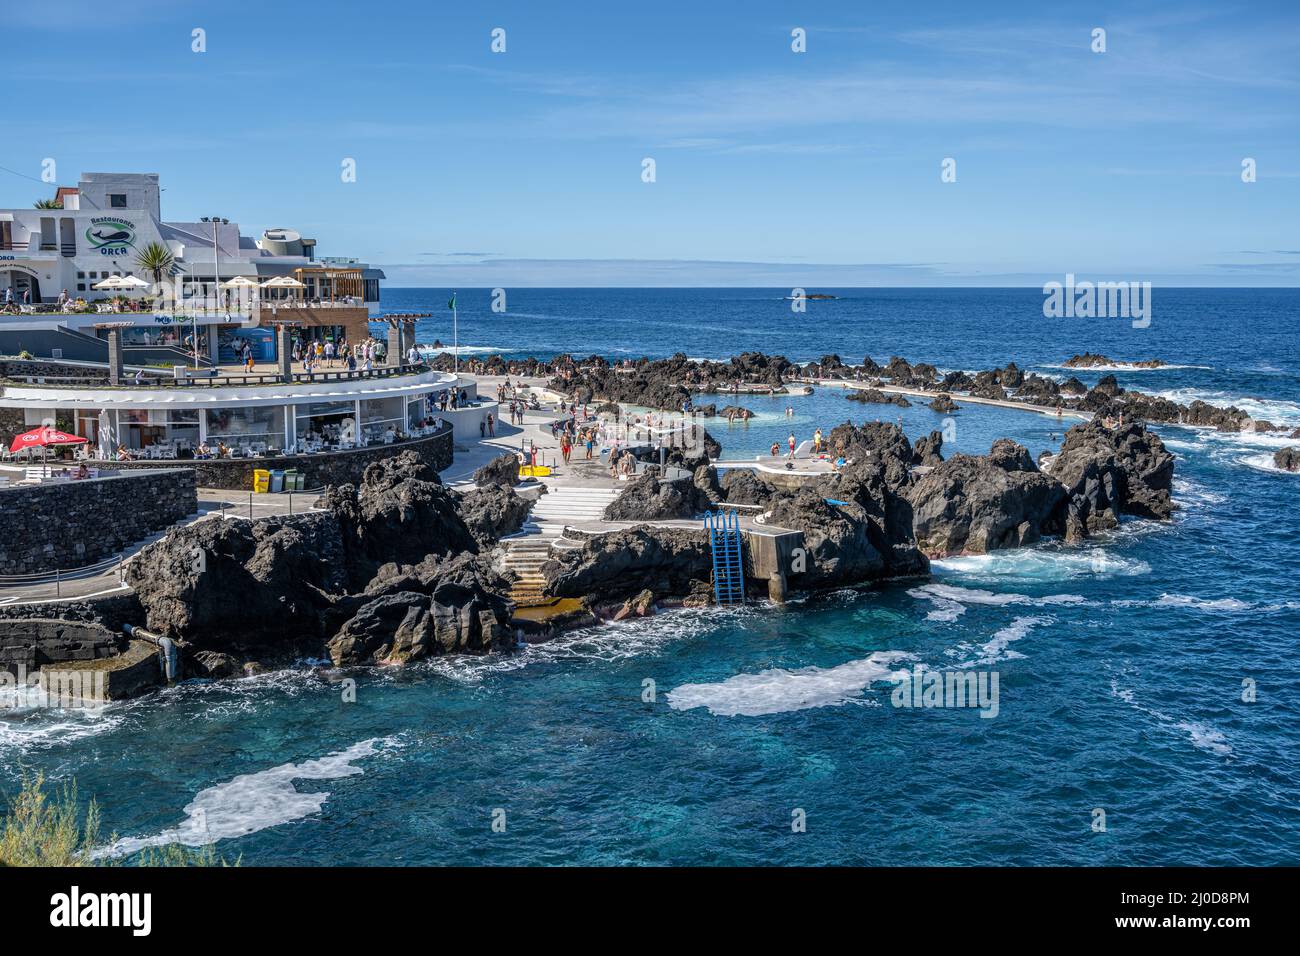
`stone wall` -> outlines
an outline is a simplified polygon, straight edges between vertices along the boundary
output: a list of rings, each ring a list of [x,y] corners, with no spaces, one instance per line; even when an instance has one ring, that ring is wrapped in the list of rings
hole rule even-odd
[[[47,618],[8,621],[0,631],[0,668],[16,676],[23,672],[31,673],[47,665],[75,661],[91,661],[115,656],[127,643],[122,637],[97,624],[65,621]]]
[[[0,605],[0,634],[4,631],[6,621],[36,618],[53,618],[69,622],[98,623],[115,632],[120,632],[126,623],[137,624],[144,622],[145,613],[137,595],[132,590],[112,594],[80,599],[24,604],[18,603]],[[0,598],[6,593],[0,590]]]
[[[135,542],[165,528],[197,511],[195,472],[190,468],[155,469],[138,473],[78,481],[63,481],[27,486],[19,485],[0,489],[0,575],[21,575],[82,567],[110,557]]]
[[[375,461],[387,458],[408,450],[416,452],[423,460],[439,471],[449,467],[453,458],[453,441],[450,426],[444,431],[428,437],[397,443],[336,452],[236,459],[187,460],[177,464],[196,472],[198,487],[250,491],[253,487],[253,474],[256,469],[277,470],[295,469],[305,476],[305,487],[311,488],[359,482],[366,466]],[[104,463],[104,467],[126,471],[134,469],[157,469],[159,462],[138,461]]]
[[[40,377],[85,379],[88,383],[108,385],[108,369],[102,366],[96,367],[59,361],[50,359],[33,359],[29,360],[8,358],[0,360],[0,378],[7,378],[25,382],[28,376]]]

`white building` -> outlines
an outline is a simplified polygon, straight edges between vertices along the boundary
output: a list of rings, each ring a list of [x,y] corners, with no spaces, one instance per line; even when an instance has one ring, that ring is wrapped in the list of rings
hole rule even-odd
[[[54,199],[62,208],[0,208],[0,352],[28,351],[37,356],[96,359],[102,351],[76,337],[103,338],[94,328],[106,319],[94,306],[115,294],[93,288],[108,278],[132,276],[154,287],[156,280],[137,262],[140,252],[154,242],[168,250],[173,260],[170,278],[193,303],[210,302],[204,310],[181,307],[114,314],[112,319],[133,325],[125,335],[127,346],[157,348],[160,343],[183,350],[186,335],[196,326],[205,361],[233,360],[232,342],[252,342],[257,360],[274,360],[274,337],[263,323],[273,308],[282,318],[287,307],[301,326],[300,337],[357,340],[368,335],[368,317],[378,309],[382,271],[355,260],[317,257],[314,241],[289,228],[267,229],[258,240],[241,234],[238,224],[218,219],[191,222],[163,221],[158,174],[120,173],[84,173],[76,188],[60,187]],[[279,277],[293,279],[302,286],[253,295],[230,305],[226,283],[240,275],[257,284]],[[86,299],[85,306],[56,307],[65,292],[70,300]],[[168,356],[140,354],[138,360],[166,360]]]

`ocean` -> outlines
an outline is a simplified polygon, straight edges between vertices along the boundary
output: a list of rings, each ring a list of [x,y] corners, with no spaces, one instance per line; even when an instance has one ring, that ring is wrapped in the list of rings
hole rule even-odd
[[[0,710],[0,789],[13,793],[23,769],[77,782],[82,799],[96,798],[121,855],[170,840],[207,843],[247,864],[650,864],[1263,865],[1300,863],[1300,592],[1294,581],[1300,558],[1299,477],[1270,468],[1283,437],[1157,428],[1177,460],[1173,522],[1132,521],[1082,547],[1043,546],[936,562],[933,579],[838,591],[771,606],[682,611],[581,631],[506,656],[444,659],[400,669],[336,672],[317,663],[233,682],[187,682],[148,697],[94,711]],[[491,311],[491,290],[460,290],[459,338],[462,354],[727,357],[751,349],[808,361],[833,352],[849,363],[900,355],[947,369],[982,369],[1010,362],[1050,376],[1076,351],[1170,362],[1166,369],[1114,372],[1122,385],[1175,398],[1236,405],[1280,425],[1300,427],[1300,290],[1155,289],[1149,328],[1121,319],[1044,319],[1040,290],[816,289],[842,296],[794,312],[781,289],[506,289],[506,313]],[[759,415],[747,425],[712,427],[728,456],[755,454],[786,434],[876,416],[901,422],[913,440],[944,424],[929,408],[857,405],[830,388],[806,397],[740,398]],[[970,708],[895,708],[891,675],[916,668],[997,672],[1000,698],[994,718]],[[1037,452],[1057,447],[1066,420],[972,404],[955,413],[944,451],[984,452],[996,437],[1012,437]],[[433,313],[417,327],[420,342],[453,341],[447,289],[386,289],[386,309]],[[347,678],[356,679],[355,702],[344,702]],[[1076,373],[1091,385],[1103,372]]]

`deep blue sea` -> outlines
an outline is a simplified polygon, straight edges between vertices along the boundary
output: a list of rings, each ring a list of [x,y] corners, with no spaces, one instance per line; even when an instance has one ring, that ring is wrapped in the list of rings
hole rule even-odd
[[[1177,517],[1170,523],[1135,521],[1078,549],[1055,545],[936,563],[933,579],[732,610],[682,611],[581,632],[504,657],[447,659],[398,670],[339,672],[314,666],[227,683],[192,682],[94,714],[15,709],[0,715],[0,787],[12,792],[23,766],[76,782],[129,852],[148,842],[215,840],[220,853],[253,864],[1300,864],[1300,509],[1300,478],[1269,467],[1280,438],[1160,428],[1177,461]],[[1018,364],[1051,375],[1076,351],[1172,362],[1166,370],[1117,372],[1121,384],[1186,400],[1233,403],[1276,423],[1300,426],[1300,290],[1155,290],[1151,326],[1137,330],[1125,319],[1044,319],[1040,290],[824,290],[843,296],[792,313],[786,290],[507,290],[507,313],[492,313],[489,290],[460,290],[459,337],[463,353],[724,356],[756,349],[806,361],[831,351],[852,362],[898,354],[947,369]],[[877,413],[901,420],[913,439],[941,425],[930,410],[851,405],[835,390],[804,398],[742,399],[760,415],[750,425],[713,429],[729,452],[752,454],[788,432],[787,403],[803,431]],[[891,673],[916,666],[998,673],[999,711],[989,720],[972,709],[901,709],[891,705]],[[986,451],[994,438],[1008,435],[1037,451],[1059,444],[1060,423],[1031,413],[965,406],[943,451]],[[433,312],[419,327],[420,341],[453,340],[447,290],[386,290],[386,308]],[[343,702],[344,678],[357,680],[355,703]]]

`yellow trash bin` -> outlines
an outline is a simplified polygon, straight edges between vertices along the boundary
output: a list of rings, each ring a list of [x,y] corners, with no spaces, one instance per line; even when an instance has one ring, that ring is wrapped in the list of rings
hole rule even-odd
[[[263,493],[268,492],[270,484],[271,474],[270,470],[260,469],[254,469],[253,488],[254,492]]]

